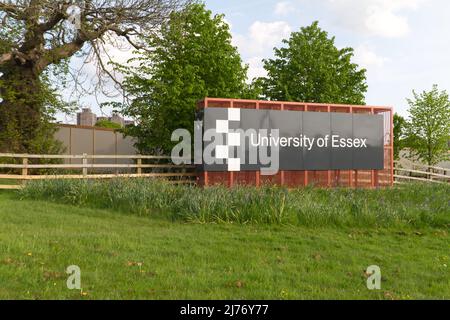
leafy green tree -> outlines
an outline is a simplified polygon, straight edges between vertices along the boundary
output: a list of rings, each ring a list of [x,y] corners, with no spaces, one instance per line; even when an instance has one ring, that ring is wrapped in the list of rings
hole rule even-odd
[[[243,64],[237,49],[230,43],[232,39],[228,24],[224,22],[223,15],[214,15],[201,4],[192,4],[182,11],[173,13],[168,21],[162,25],[161,31],[156,35],[145,40],[153,50],[144,54],[139,60],[139,67],[122,70],[129,73],[125,83],[126,92],[132,97],[131,102],[120,112],[137,120],[137,125],[125,129],[126,134],[136,137],[138,141],[137,146],[142,153],[169,152],[172,148],[171,136],[174,130],[182,128],[193,131],[197,102],[207,96],[212,97],[234,98],[243,97],[251,98],[256,96],[255,89],[246,84],[247,68]]]
[[[283,40],[284,47],[275,48],[275,59],[264,60],[264,66],[268,73],[268,77],[258,79],[257,82],[262,86],[263,96],[271,100],[298,101],[324,103],[364,104],[367,89],[365,69],[360,69],[357,64],[352,63],[353,49],[349,48],[338,49],[335,45],[335,38],[331,37],[319,27],[318,22],[314,22],[311,26],[301,28],[299,32],[292,33],[289,40]]]
[[[410,149],[413,156],[431,166],[445,160],[449,159],[450,121],[450,102],[448,93],[445,91],[439,91],[438,86],[434,84],[431,91],[424,91],[420,94],[413,91],[414,99],[407,99],[410,107],[409,109],[410,117],[407,126],[407,145]]]
[[[11,82],[11,79],[5,80],[0,77],[0,102],[9,101],[5,104],[0,103],[0,113],[4,111],[0,127],[0,152],[25,152],[35,154],[57,154],[64,151],[60,142],[54,139],[54,134],[57,129],[55,122],[55,117],[58,112],[68,114],[74,111],[75,106],[75,102],[68,102],[64,101],[58,92],[65,87],[64,79],[66,75],[67,61],[64,61],[59,64],[51,67],[40,75],[36,80],[36,84],[39,88],[34,92],[29,89],[24,87],[27,83]],[[20,100],[17,104],[15,108],[8,111],[3,110],[10,101],[17,101]],[[39,105],[37,113],[31,112],[27,103],[31,103],[35,108]],[[20,90],[28,91],[20,98]],[[22,103],[26,104],[26,107],[21,107]]]
[[[400,152],[404,149],[405,145],[405,135],[406,123],[407,125],[406,119],[399,115],[400,114],[395,113],[394,116],[394,157],[395,161],[400,159]]]

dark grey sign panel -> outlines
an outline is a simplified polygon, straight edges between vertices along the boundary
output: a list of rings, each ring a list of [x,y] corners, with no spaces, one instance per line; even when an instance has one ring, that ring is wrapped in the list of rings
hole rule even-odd
[[[236,122],[242,131],[241,142],[241,148],[236,148],[238,149],[245,150],[245,152],[242,164],[243,171],[259,171],[261,167],[261,161],[258,151],[257,153],[258,148],[252,146],[252,139],[255,140],[256,136],[260,130],[265,130],[270,131],[270,114],[269,110],[261,110],[255,113],[255,110],[249,109],[241,109],[240,114],[240,122],[232,121],[230,122],[235,126]],[[252,157],[257,159],[256,164],[253,160]],[[242,159],[242,156],[238,157]]]
[[[225,146],[229,151],[225,156],[222,152],[219,160],[212,164],[204,163],[204,171],[256,171],[269,167],[260,154],[261,148],[267,151],[269,156],[279,155],[279,170],[289,171],[312,170],[384,170],[384,121],[382,116],[362,114],[330,113],[243,109],[209,108],[204,110],[204,132],[214,133],[220,139],[203,142],[205,150],[213,150],[212,144],[219,144],[222,151]],[[237,158],[241,164],[239,168],[231,170],[229,164],[232,160],[235,164]],[[236,146],[236,137],[235,133],[239,134],[240,143]]]
[[[334,141],[332,138],[338,136],[345,139],[351,138],[352,139],[354,138],[353,127],[353,118],[351,115],[343,113],[331,113],[331,124],[332,144],[340,144],[340,141]],[[349,170],[354,169],[353,162],[353,157],[354,155],[353,148],[332,148],[331,159],[331,168],[334,170]]]
[[[354,136],[363,139],[367,139],[367,148],[354,148],[353,155],[353,169],[358,170],[375,169],[384,170],[384,121],[382,116],[359,114],[354,114],[353,118]]]
[[[209,110],[205,110],[203,114],[204,127],[206,133],[206,128],[212,129],[212,128],[216,129],[216,121],[222,119],[227,119],[228,115],[227,109],[221,108],[216,108],[213,113]],[[209,164],[203,163],[204,170],[209,171],[227,171],[226,163],[224,159],[216,159],[214,164]],[[222,141],[215,141],[216,136],[212,135],[211,137],[211,141],[204,141],[204,149],[206,152],[208,147],[209,148],[212,143],[221,144],[224,142]],[[215,157],[217,155],[213,147],[211,150],[212,155]],[[220,135],[221,139],[225,139],[223,135]],[[210,137],[204,136],[205,139]]]
[[[291,145],[279,148],[279,155],[280,167],[285,168],[282,170],[303,170],[304,164],[303,156],[302,152],[299,152],[299,148],[294,146],[292,142],[292,137],[298,137],[299,133],[303,131],[303,113],[294,111],[270,111],[270,129],[276,128],[279,129],[279,133],[280,139],[291,139]]]
[[[331,148],[328,140],[328,146],[324,144],[319,144],[319,139],[325,139],[327,135],[330,139],[331,125],[331,113],[307,112],[303,112],[303,137],[307,145],[303,146],[304,167],[308,170],[330,170],[331,166]]]

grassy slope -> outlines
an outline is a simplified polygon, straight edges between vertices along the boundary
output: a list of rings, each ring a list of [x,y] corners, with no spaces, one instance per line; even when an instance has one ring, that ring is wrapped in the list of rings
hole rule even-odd
[[[12,179],[0,179],[0,185],[19,185],[20,183],[20,181]]]
[[[140,299],[307,299],[311,298],[340,299],[360,298],[367,299],[450,298],[449,254],[450,239],[447,231],[435,229],[410,230],[365,229],[310,228],[282,226],[204,225],[173,223],[162,220],[123,215],[102,210],[84,209],[64,205],[33,201],[18,201],[14,193],[0,191],[0,298],[60,299],[71,298],[112,299],[121,298]],[[82,284],[87,297],[66,289],[65,267],[75,264],[82,268]],[[373,264],[380,265],[383,275],[383,289],[377,292],[367,290],[363,270]]]

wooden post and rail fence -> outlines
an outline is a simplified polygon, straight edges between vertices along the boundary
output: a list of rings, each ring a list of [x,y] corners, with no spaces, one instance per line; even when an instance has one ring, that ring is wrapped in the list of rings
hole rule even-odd
[[[450,183],[450,168],[446,168],[434,166],[430,166],[422,164],[409,161],[402,162],[398,161],[395,161],[394,177],[397,184],[401,184],[407,182],[420,182],[443,183]]]
[[[19,154],[0,154],[0,189],[20,189],[25,182],[32,180],[57,179],[103,179],[126,178],[156,178],[167,179],[175,183],[195,183],[197,176],[194,166],[171,164],[171,157],[159,156],[129,155],[41,155]],[[21,183],[14,185],[3,183],[6,181],[16,181]],[[42,162],[56,162],[70,161],[72,163],[39,163]],[[107,161],[115,163],[95,163]],[[8,159],[7,164],[3,159]],[[117,162],[128,162],[121,164]],[[44,173],[40,172],[45,169]]]
[[[172,164],[170,157],[162,156],[128,155],[42,155],[20,154],[0,154],[0,189],[20,189],[28,181],[33,180],[56,179],[103,179],[126,178],[154,178],[167,179],[175,183],[196,183],[197,177],[194,166]],[[396,184],[403,184],[409,182],[450,183],[450,169],[423,165],[416,163],[408,163],[408,168],[402,168],[401,162],[395,162],[394,176]],[[106,160],[112,161],[115,163],[95,163]],[[56,161],[72,163],[38,163]],[[118,161],[127,162],[119,165]],[[17,184],[7,184],[15,181]],[[44,174],[39,170],[45,170]]]

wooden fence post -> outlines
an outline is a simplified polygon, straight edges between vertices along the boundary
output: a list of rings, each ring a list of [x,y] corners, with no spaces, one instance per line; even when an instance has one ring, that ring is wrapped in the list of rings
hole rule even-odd
[[[88,167],[87,169],[88,162],[87,155],[85,152],[83,155],[83,176],[87,176],[88,174]]]
[[[143,159],[139,158],[137,160],[138,169],[137,167],[137,174],[141,175],[142,173],[142,160]]]
[[[23,176],[27,176],[28,174],[28,167],[27,169],[28,163],[28,158],[23,158],[22,163],[24,167],[22,169],[22,174]]]

